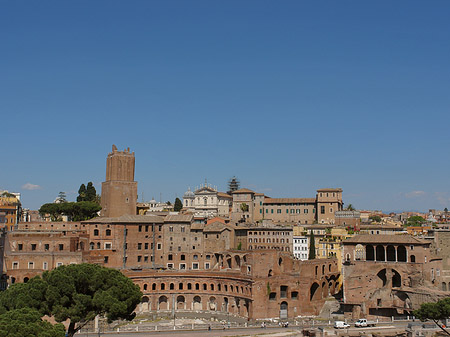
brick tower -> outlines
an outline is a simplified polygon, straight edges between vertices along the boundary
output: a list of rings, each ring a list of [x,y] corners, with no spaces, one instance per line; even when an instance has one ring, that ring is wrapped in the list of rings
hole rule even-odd
[[[129,148],[123,151],[118,151],[116,146],[112,145],[112,152],[108,154],[106,168],[106,181],[102,183],[101,207],[102,205],[101,215],[107,217],[118,217],[124,215],[136,215],[137,191],[137,182],[134,181],[135,161],[135,156],[133,151],[131,154]]]

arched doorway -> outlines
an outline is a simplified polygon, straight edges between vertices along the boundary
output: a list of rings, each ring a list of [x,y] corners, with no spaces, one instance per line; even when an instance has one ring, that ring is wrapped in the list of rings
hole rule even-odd
[[[193,300],[193,310],[199,311],[203,310],[202,309],[201,297],[199,296],[195,296]]]
[[[149,310],[149,298],[146,296],[145,295],[142,299],[141,306],[141,312],[148,312]]]
[[[390,245],[388,245],[387,248],[387,261],[396,261],[396,252],[394,246]]]
[[[209,305],[208,309],[212,311],[216,311],[217,310],[217,306],[216,299],[214,296],[211,296],[209,300],[208,307]]]
[[[161,310],[168,310],[168,298],[165,296],[160,296],[158,303],[158,309]]]
[[[311,285],[310,290],[310,301],[315,300],[321,299],[320,298],[320,292],[318,290],[319,286],[320,287],[318,283],[315,282]]]
[[[185,306],[185,297],[180,295],[178,296],[177,297],[177,310],[182,310],[186,309]]]
[[[385,254],[385,250],[384,246],[380,245],[377,245],[376,248],[376,261],[386,261]]]
[[[367,245],[366,248],[366,260],[369,261],[373,261],[375,260],[375,256],[374,247],[371,245]]]
[[[397,247],[397,261],[400,262],[407,262],[407,252],[405,246],[401,245]]]
[[[283,301],[280,305],[280,319],[287,319],[288,317],[288,303],[285,301]]]

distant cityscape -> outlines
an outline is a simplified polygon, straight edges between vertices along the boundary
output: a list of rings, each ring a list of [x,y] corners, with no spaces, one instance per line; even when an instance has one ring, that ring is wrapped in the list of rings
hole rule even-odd
[[[187,186],[183,197],[172,202],[138,201],[138,182],[134,180],[135,154],[128,149],[120,152],[114,144],[106,159],[106,177],[99,196],[91,186],[80,188],[78,202],[97,202],[99,212],[95,208],[80,215],[51,205],[34,211],[22,206],[20,194],[4,190],[0,194],[1,254],[2,277],[0,286],[2,290],[62,265],[91,263],[117,269],[139,286],[144,296],[136,310],[137,314],[152,314],[201,312],[209,315],[224,314],[248,320],[265,319],[291,320],[300,317],[324,315],[329,318],[390,320],[394,317],[410,316],[422,303],[436,301],[450,295],[450,230],[448,209],[431,209],[426,212],[388,212],[356,209],[345,201],[345,188],[330,188],[319,186],[315,195],[292,198],[274,198],[241,186],[238,177],[230,177],[227,191],[220,191],[206,180],[193,188]],[[62,191],[52,204],[67,205]],[[84,198],[91,192],[92,198]]]

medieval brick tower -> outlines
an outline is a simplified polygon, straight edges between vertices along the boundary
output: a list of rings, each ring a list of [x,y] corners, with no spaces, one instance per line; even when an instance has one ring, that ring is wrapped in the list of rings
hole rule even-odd
[[[102,205],[101,215],[107,217],[118,217],[124,215],[136,215],[137,191],[137,182],[134,181],[135,161],[135,156],[133,151],[131,154],[129,149],[122,151],[118,151],[116,146],[112,145],[112,152],[108,154],[106,169],[106,181],[102,183],[101,207]]]

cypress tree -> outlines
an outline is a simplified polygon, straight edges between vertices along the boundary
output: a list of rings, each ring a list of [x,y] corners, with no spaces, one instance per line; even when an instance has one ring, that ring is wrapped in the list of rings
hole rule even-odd
[[[313,230],[311,230],[310,234],[309,255],[308,259],[311,260],[316,258],[315,240]]]

